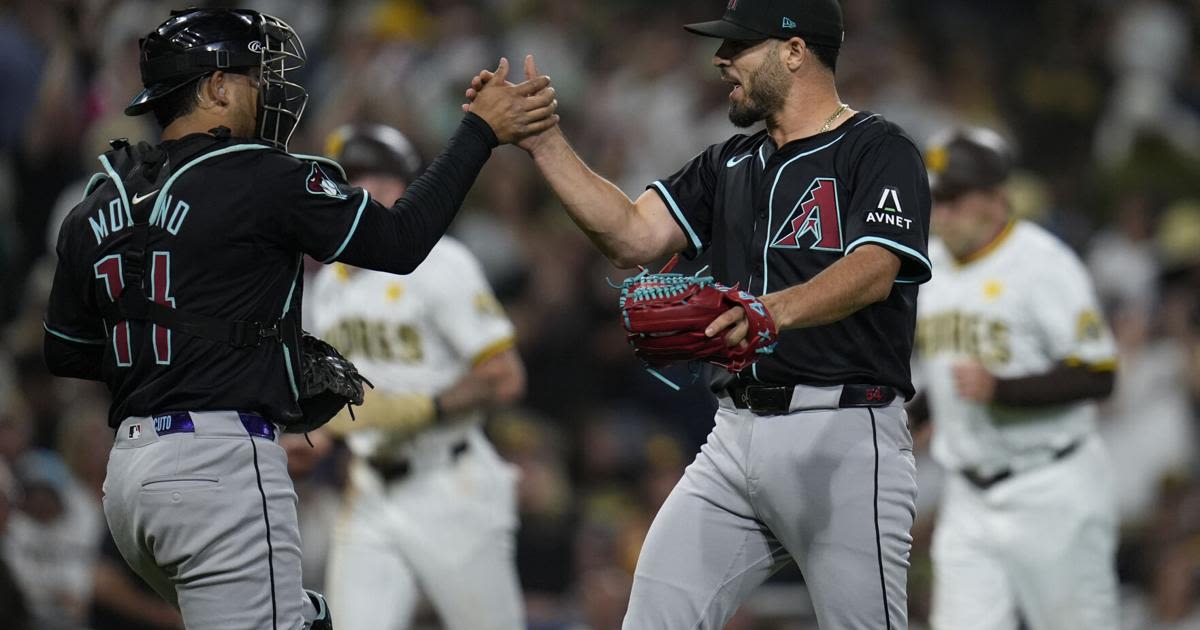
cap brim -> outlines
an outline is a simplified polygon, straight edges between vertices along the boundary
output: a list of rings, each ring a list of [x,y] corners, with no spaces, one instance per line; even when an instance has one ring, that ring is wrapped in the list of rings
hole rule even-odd
[[[687,31],[697,35],[708,37],[743,41],[767,39],[770,35],[722,19],[707,22],[688,24],[683,27]]]

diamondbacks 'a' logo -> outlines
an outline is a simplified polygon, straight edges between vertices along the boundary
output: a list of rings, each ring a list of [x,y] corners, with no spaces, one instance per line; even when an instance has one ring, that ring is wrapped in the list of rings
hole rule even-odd
[[[306,182],[306,189],[311,194],[328,196],[337,199],[346,199],[348,195],[340,189],[336,183],[330,178],[318,164],[312,163]]]
[[[787,249],[798,249],[806,247],[817,250],[828,251],[843,251],[843,242],[836,186],[836,180],[829,178],[816,178],[780,227],[771,243],[771,247]],[[811,234],[815,242],[809,243],[805,236]]]

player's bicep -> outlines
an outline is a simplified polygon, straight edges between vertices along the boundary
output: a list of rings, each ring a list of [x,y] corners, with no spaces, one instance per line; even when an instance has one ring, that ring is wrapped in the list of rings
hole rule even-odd
[[[268,235],[279,232],[303,252],[322,262],[333,262],[343,253],[361,226],[363,214],[373,202],[364,189],[352,187],[346,184],[339,167],[333,163],[311,160],[300,160],[293,157],[272,155],[266,165],[270,178],[278,185],[271,212],[263,215],[263,232]]]
[[[1098,370],[1110,370],[1116,367],[1116,347],[1114,337],[1104,318],[1091,281],[1081,263],[1072,259],[1064,262],[1050,264],[1055,272],[1042,275],[1034,285],[1028,306],[1051,359],[1069,366],[1085,366]]]
[[[457,355],[472,363],[513,346],[514,328],[487,281],[481,265],[464,245],[452,239],[441,243],[422,269],[425,276],[421,281],[428,289],[433,323],[441,335],[452,347]]]
[[[932,267],[927,254],[931,200],[926,172],[920,154],[912,143],[900,136],[886,136],[872,144],[865,150],[852,179],[853,190],[846,219],[846,239],[845,254],[849,254],[863,245],[871,244],[886,248],[900,260],[901,267],[895,282],[908,283],[923,283],[931,277]]]
[[[647,260],[659,259],[668,254],[693,250],[698,252],[704,247],[694,228],[680,211],[671,209],[662,192],[652,188],[645,191],[635,202],[635,215],[642,229],[637,232],[645,239],[643,251],[647,253]]]
[[[76,277],[60,253],[58,265],[55,273],[44,319],[44,327],[47,333],[76,344],[103,346],[107,338],[102,317],[89,298],[92,287]],[[104,265],[96,265],[93,270],[96,282],[114,282],[102,272],[109,271]]]

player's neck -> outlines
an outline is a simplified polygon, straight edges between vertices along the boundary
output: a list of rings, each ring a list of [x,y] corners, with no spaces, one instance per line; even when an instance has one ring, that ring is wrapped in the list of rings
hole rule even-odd
[[[211,115],[203,111],[196,111],[190,114],[177,118],[165,127],[161,135],[163,141],[180,139],[189,135],[200,133],[209,133],[212,129],[223,126],[232,129],[230,122],[220,117]]]
[[[955,259],[958,264],[966,264],[982,258],[995,249],[1007,235],[1014,221],[1007,219],[993,226],[993,229],[988,232],[988,236],[980,241],[978,245],[967,252],[959,254],[955,254]]]
[[[825,131],[835,129],[851,117],[856,112],[848,107],[844,108],[831,77],[828,82],[814,88],[794,86],[783,109],[775,115],[767,119],[767,130],[778,148],[789,142],[814,136]]]

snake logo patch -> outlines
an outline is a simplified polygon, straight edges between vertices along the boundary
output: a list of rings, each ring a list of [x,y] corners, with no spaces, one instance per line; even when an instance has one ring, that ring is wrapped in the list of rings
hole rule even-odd
[[[346,199],[348,195],[342,191],[336,183],[324,171],[318,164],[312,163],[306,182],[306,189],[310,194],[319,195],[323,195],[337,199]]]
[[[810,249],[828,251],[842,251],[843,245],[840,217],[835,180],[831,178],[815,178],[780,227],[771,243],[771,247],[786,249],[801,249],[806,247]],[[805,235],[811,235],[815,241],[809,245]]]

